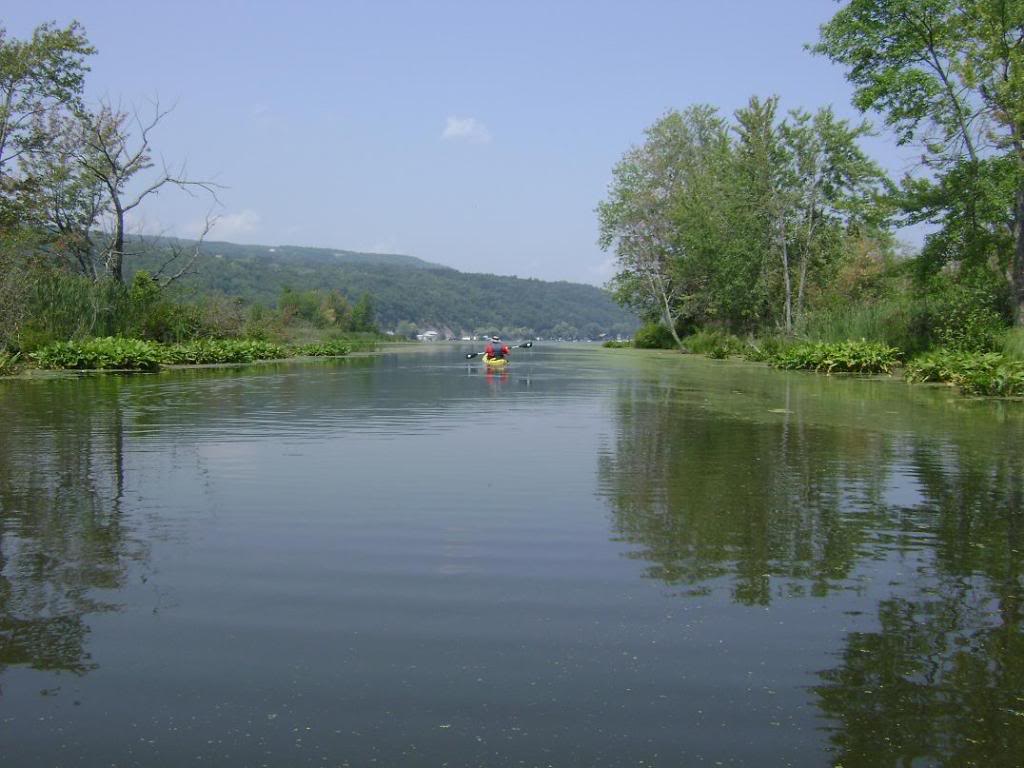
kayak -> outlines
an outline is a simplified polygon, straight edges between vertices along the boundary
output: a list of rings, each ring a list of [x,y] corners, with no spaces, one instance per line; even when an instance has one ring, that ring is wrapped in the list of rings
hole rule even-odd
[[[508,358],[490,358],[483,354],[482,359],[485,365],[491,368],[504,368],[509,362]]]

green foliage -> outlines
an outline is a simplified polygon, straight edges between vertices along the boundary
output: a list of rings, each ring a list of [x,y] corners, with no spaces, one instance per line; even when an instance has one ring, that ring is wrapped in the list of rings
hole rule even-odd
[[[792,337],[776,335],[761,338],[746,345],[742,352],[744,359],[755,362],[768,362],[775,358],[780,356],[789,349],[798,344]]]
[[[639,328],[634,337],[634,346],[638,348],[655,349],[672,349],[676,348],[676,344],[669,330],[659,323],[648,323]]]
[[[265,341],[229,339],[222,340],[206,339],[198,339],[189,342],[167,346],[160,349],[161,362],[168,364],[205,364],[228,363],[247,363],[260,360],[281,359],[289,356],[289,351],[282,346]]]
[[[785,116],[777,114],[778,98],[754,98],[728,122],[713,107],[699,105],[663,116],[648,129],[644,144],[628,151],[614,169],[608,198],[598,206],[601,246],[615,253],[619,270],[612,283],[616,299],[647,319],[676,329],[711,324],[742,332],[782,326],[788,333],[805,312],[809,296],[827,284],[850,239],[881,224],[888,211],[880,196],[891,186],[881,170],[859,149],[858,141],[868,130],[866,125],[850,125],[825,108],[812,113],[796,109]]]
[[[714,359],[721,359],[731,356],[743,356],[748,345],[740,339],[733,335],[718,329],[703,329],[683,340],[685,349],[693,353],[702,354]]]
[[[602,343],[602,347],[615,349],[618,348],[629,348],[633,347],[633,342],[629,341],[608,340]]]
[[[13,353],[6,350],[0,350],[0,376],[7,376],[12,375],[17,372],[20,353]]]
[[[37,268],[23,272],[24,288],[19,298],[19,311],[25,317],[12,343],[27,352],[56,341],[97,337],[118,336],[165,342],[190,337],[200,332],[202,327],[202,314],[193,306],[178,303],[145,272],[137,273],[129,287],[112,280],[94,281],[85,277],[50,268]]]
[[[163,352],[157,344],[143,340],[114,337],[104,337],[77,341],[56,342],[33,352],[29,355],[41,368],[64,369],[80,369],[157,370],[163,359]]]
[[[929,311],[927,305],[922,301],[904,297],[896,297],[858,303],[834,303],[828,307],[816,310],[808,315],[800,327],[801,336],[827,342],[839,342],[854,338],[881,343],[911,353],[923,350],[929,343]]]
[[[847,77],[854,86],[856,107],[881,113],[902,144],[917,143],[923,147],[922,163],[928,173],[905,180],[902,204],[909,221],[939,224],[939,230],[928,237],[921,262],[933,271],[948,263],[971,269],[993,269],[993,274],[1010,277],[1016,323],[1024,324],[1024,251],[1017,243],[1024,214],[1024,154],[1020,150],[1020,127],[1024,112],[1024,49],[1007,41],[1016,40],[1024,23],[1024,3],[994,0],[851,0],[821,30],[821,39],[814,50],[847,67]],[[989,345],[972,330],[970,339],[951,339],[963,348]]]
[[[838,343],[809,343],[799,344],[781,351],[768,361],[772,366],[785,369],[809,369],[829,374],[835,372],[878,373],[889,373],[901,360],[900,350],[877,342],[857,341],[847,341]]]
[[[338,340],[329,340],[323,342],[306,344],[298,346],[292,349],[294,354],[302,356],[343,356],[348,354],[352,350],[350,345]]]
[[[1001,350],[1004,356],[1012,360],[1024,360],[1024,329],[1020,328],[1014,328],[1007,331],[1002,338],[1001,346]]]
[[[1005,332],[1006,322],[997,307],[1002,303],[996,289],[992,285],[969,280],[964,280],[954,283],[944,279],[932,292],[930,312],[933,340],[939,346],[953,350],[972,352],[987,352],[996,350]]]
[[[909,382],[943,382],[958,386],[967,393],[992,396],[1024,396],[1024,360],[1010,358],[998,353],[986,353],[946,350],[938,350],[912,359],[906,366],[905,375]]]

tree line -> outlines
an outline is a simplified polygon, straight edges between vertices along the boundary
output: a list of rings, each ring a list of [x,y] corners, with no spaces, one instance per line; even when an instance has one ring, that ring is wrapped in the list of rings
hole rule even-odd
[[[600,244],[617,257],[618,272],[612,283],[618,300],[664,327],[678,346],[693,329],[710,326],[745,334],[825,335],[841,314],[852,331],[866,312],[881,316],[885,334],[903,336],[905,346],[929,346],[977,330],[977,347],[990,346],[997,329],[1024,323],[1024,4],[1008,0],[851,0],[825,25],[811,51],[845,67],[858,109],[880,115],[898,143],[919,152],[920,165],[899,179],[891,179],[860,145],[871,126],[838,118],[830,107],[781,113],[778,96],[755,97],[729,117],[707,104],[668,112],[647,129],[643,143],[629,150],[615,168],[607,196],[599,205]],[[893,234],[897,226],[923,223],[932,225],[918,254],[906,257]]]

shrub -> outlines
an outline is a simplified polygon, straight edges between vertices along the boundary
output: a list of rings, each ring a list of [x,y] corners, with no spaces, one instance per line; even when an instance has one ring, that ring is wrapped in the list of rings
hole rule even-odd
[[[161,350],[163,362],[169,364],[194,364],[245,363],[259,360],[278,359],[288,356],[288,350],[280,345],[258,340],[232,340],[199,339],[185,343],[166,346]]]
[[[742,354],[745,359],[756,362],[768,362],[785,351],[798,343],[789,337],[783,336],[769,336],[746,344]]]
[[[628,348],[633,346],[633,342],[627,341],[608,340],[603,342],[602,346],[606,348]]]
[[[56,369],[90,369],[157,370],[162,359],[162,351],[159,346],[151,342],[135,339],[128,339],[117,337],[106,337],[77,341],[58,342],[46,346],[28,355],[41,367]]]
[[[966,392],[973,394],[999,396],[1024,396],[1024,361],[1008,358],[1000,353],[984,353],[949,350],[940,350],[913,358],[906,366],[906,379],[912,382],[942,382],[958,386]]]
[[[991,284],[991,276],[979,273],[964,275],[959,282],[952,282],[945,276],[935,278],[929,299],[931,332],[933,344],[947,349],[971,352],[988,352],[996,350],[1005,332],[1006,324],[1002,311],[1005,303],[999,288]]]
[[[819,341],[838,343],[852,338],[881,343],[908,352],[922,351],[931,344],[930,319],[930,310],[924,301],[908,298],[878,300],[873,303],[849,304],[837,304],[809,313],[799,327],[799,335]]]
[[[1024,328],[1012,328],[1007,331],[1002,338],[1001,348],[1003,355],[1009,359],[1018,360],[1024,360]]]
[[[294,354],[304,356],[345,356],[351,351],[351,347],[339,340],[328,340],[323,342],[306,344],[298,346],[293,349]]]
[[[676,348],[676,344],[669,329],[658,323],[647,323],[640,328],[636,333],[634,339],[634,344],[637,348],[654,349],[672,349]]]
[[[682,340],[687,351],[699,354],[703,354],[714,359],[722,359],[732,355],[743,355],[748,345],[737,337],[723,331],[715,329],[704,329]]]
[[[874,373],[891,372],[892,368],[900,362],[901,354],[899,350],[884,344],[860,340],[837,343],[826,343],[822,342],[798,344],[773,356],[768,362],[773,366],[786,369],[808,369],[826,373],[839,372]]]

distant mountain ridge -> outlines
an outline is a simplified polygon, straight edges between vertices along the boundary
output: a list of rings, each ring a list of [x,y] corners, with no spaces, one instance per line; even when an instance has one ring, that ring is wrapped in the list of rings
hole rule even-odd
[[[485,329],[526,331],[541,336],[596,338],[602,335],[629,335],[638,326],[635,317],[615,303],[607,291],[591,285],[463,272],[406,255],[367,253],[349,250],[292,246],[245,245],[226,242],[204,242],[193,273],[182,281],[185,287],[198,292],[217,292],[273,307],[285,288],[300,291],[315,289],[338,290],[354,303],[365,292],[374,298],[378,324],[389,330],[404,322],[422,328],[448,329],[461,335]],[[171,245],[191,251],[195,241],[143,238],[140,256],[132,258],[131,270],[156,270],[165,258],[160,252]]]
[[[445,269],[443,265],[431,263],[415,257],[401,254],[360,252],[343,249],[287,245],[270,246],[237,244],[225,241],[205,241],[202,247],[203,252],[230,258],[258,258],[260,250],[264,251],[267,259],[291,259],[325,263],[342,263],[396,266],[423,269],[430,268]],[[174,240],[185,247],[191,247],[195,241]]]

